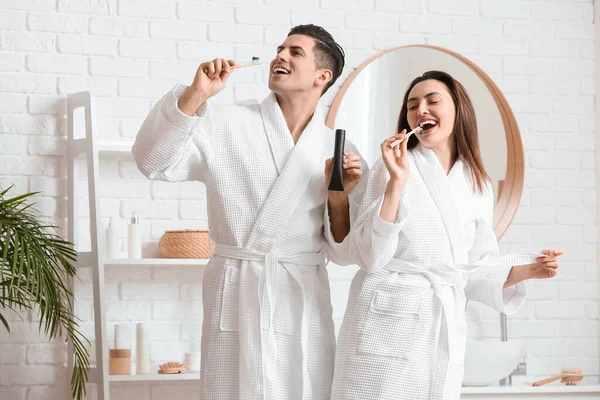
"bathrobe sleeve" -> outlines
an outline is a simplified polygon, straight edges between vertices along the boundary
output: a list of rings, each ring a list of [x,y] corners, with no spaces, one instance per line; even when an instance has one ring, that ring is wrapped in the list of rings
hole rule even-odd
[[[363,200],[355,223],[350,234],[350,252],[354,262],[367,272],[376,272],[382,269],[391,259],[397,250],[399,234],[407,219],[407,210],[401,202],[395,223],[391,223],[382,219],[380,213],[386,187],[389,180],[389,175],[383,161],[378,159],[369,173],[366,183]]]
[[[476,220],[476,232],[474,244],[469,252],[469,263],[474,264],[490,262],[490,265],[484,265],[469,274],[465,292],[468,299],[482,303],[508,315],[516,313],[520,308],[526,296],[526,287],[524,282],[513,285],[504,289],[503,286],[513,265],[494,264],[493,260],[499,256],[499,246],[492,226],[494,200],[491,185],[488,185],[478,202],[480,211],[479,216]]]
[[[189,116],[183,113],[177,106],[178,99],[188,87],[183,85],[177,85],[156,103],[143,123],[139,131],[132,149],[135,162],[142,173],[151,180],[178,181],[196,180],[203,181],[207,165],[207,159],[210,155],[210,136],[212,132],[212,122],[209,108],[206,103],[198,110],[195,116]]]

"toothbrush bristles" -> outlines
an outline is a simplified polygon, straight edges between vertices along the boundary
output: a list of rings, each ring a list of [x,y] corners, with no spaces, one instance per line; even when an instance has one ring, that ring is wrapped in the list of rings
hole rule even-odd
[[[417,127],[407,134],[407,137],[413,134],[413,133],[417,133],[421,135],[422,135],[424,131],[423,128],[419,127]]]

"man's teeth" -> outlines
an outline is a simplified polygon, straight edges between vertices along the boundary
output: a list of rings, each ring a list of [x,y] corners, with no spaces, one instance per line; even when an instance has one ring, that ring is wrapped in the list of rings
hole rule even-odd
[[[278,68],[274,68],[273,72],[275,73],[279,73],[288,74],[289,72],[289,71],[283,68],[277,67]]]

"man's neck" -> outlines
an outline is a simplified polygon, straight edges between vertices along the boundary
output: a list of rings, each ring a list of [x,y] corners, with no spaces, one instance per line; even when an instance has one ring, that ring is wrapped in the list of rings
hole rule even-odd
[[[285,120],[294,142],[297,143],[302,133],[310,121],[314,114],[318,100],[318,98],[314,99],[309,95],[296,93],[289,95],[281,95],[277,94],[276,98],[281,109]]]

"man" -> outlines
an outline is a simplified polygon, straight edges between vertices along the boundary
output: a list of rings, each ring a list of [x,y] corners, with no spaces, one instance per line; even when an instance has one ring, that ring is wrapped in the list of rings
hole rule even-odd
[[[172,181],[197,180],[206,184],[210,234],[216,245],[214,256],[205,271],[203,281],[204,317],[202,339],[201,387],[202,399],[329,399],[332,381],[335,339],[326,263],[326,257],[340,264],[351,264],[346,238],[350,228],[350,210],[360,203],[360,187],[355,190],[364,168],[358,152],[346,151],[344,159],[344,192],[327,192],[335,137],[316,108],[319,99],[341,74],[344,64],[344,52],[325,29],[312,25],[302,25],[292,29],[284,42],[277,49],[277,55],[270,65],[269,86],[272,92],[260,105],[208,105],[206,101],[223,89],[236,63],[220,59],[201,64],[190,87],[178,86],[157,103],[141,127],[132,151],[139,169],[149,178]]]

